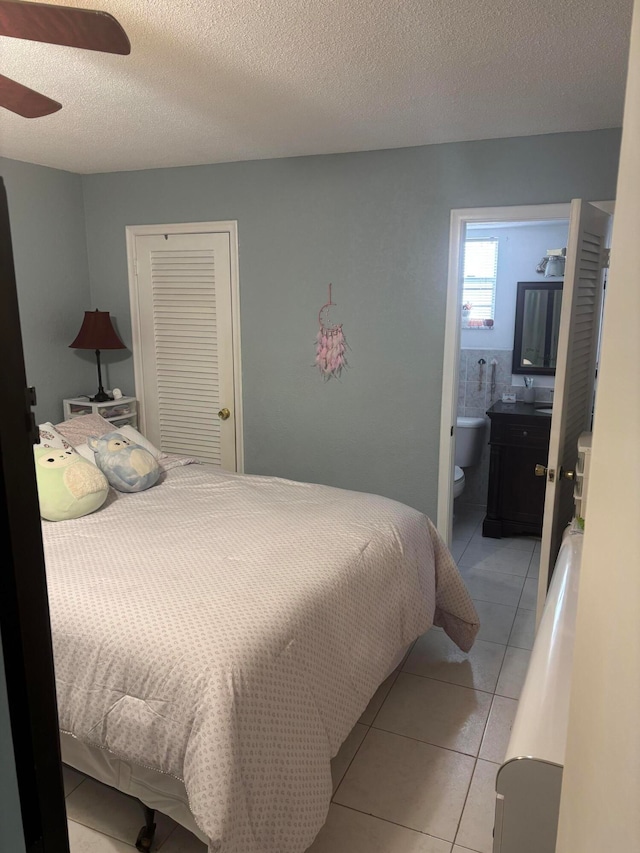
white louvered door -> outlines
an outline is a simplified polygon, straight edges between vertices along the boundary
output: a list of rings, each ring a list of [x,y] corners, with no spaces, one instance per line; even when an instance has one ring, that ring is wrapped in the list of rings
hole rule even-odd
[[[574,481],[565,475],[575,470],[578,437],[584,430],[591,430],[598,342],[601,317],[605,251],[610,224],[610,215],[582,200],[572,200],[558,345],[553,409],[547,467],[537,611],[537,623],[541,616],[551,571],[555,563],[564,530],[572,518],[574,509],[573,495]]]
[[[135,255],[140,364],[136,373],[141,379],[140,406],[144,430],[151,441],[167,453],[185,454],[232,471],[237,470],[234,392],[234,358],[231,289],[231,249],[229,232],[214,233],[180,233],[163,235],[135,235]]]

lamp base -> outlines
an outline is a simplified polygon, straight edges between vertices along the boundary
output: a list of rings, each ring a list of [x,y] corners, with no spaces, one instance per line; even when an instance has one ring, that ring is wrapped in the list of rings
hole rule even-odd
[[[112,401],[114,398],[103,391],[99,391],[94,397],[90,398],[90,402],[103,402]]]

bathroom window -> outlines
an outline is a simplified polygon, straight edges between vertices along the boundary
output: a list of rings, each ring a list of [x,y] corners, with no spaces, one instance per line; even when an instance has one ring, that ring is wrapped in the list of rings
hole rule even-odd
[[[481,329],[493,329],[498,257],[498,238],[469,238],[464,242],[462,328]]]

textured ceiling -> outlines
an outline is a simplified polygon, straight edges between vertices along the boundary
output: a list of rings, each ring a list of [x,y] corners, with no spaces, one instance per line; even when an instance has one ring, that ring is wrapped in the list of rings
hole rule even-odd
[[[398,147],[454,141],[613,127],[621,123],[632,0],[383,0],[64,0],[57,5],[95,6],[116,15],[131,39],[132,55],[121,57],[0,37],[0,72],[64,103],[60,113],[29,121],[0,109],[0,152],[9,157],[84,173]]]

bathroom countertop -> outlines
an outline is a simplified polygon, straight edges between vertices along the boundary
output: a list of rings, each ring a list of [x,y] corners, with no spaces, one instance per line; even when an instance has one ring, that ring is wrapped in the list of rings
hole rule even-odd
[[[550,420],[551,414],[536,408],[535,404],[518,401],[513,403],[505,403],[499,400],[489,408],[486,413],[488,416],[495,415],[510,415],[545,418]],[[548,403],[545,408],[551,408],[552,403]],[[537,405],[545,405],[541,403]]]

